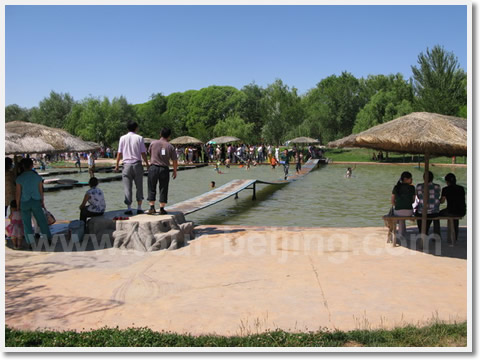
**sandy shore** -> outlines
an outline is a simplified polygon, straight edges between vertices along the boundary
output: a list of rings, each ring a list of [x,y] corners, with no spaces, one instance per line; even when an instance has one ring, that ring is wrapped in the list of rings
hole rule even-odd
[[[55,253],[25,252],[6,249],[6,325],[22,329],[90,330],[105,327],[148,327],[154,330],[198,334],[214,333],[224,335],[238,335],[279,328],[291,331],[313,331],[324,328],[346,330],[365,328],[389,328],[407,323],[421,325],[435,319],[453,322],[467,320],[467,285],[466,228],[462,228],[458,245],[453,249],[444,242],[431,247],[429,254],[404,246],[393,248],[385,242],[387,228],[270,228],[234,226],[201,226],[196,229],[198,237],[180,250],[149,253],[137,253],[113,249],[83,252]]]

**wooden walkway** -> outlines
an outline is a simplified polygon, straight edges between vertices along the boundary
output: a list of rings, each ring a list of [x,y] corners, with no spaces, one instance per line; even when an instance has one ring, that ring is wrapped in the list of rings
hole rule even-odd
[[[301,171],[297,174],[287,177],[287,180],[269,181],[264,181],[255,179],[239,180],[233,180],[222,186],[198,196],[176,204],[166,207],[166,210],[172,212],[181,212],[186,215],[197,211],[218,203],[232,196],[238,197],[239,192],[246,189],[253,189],[253,195],[252,199],[256,200],[256,184],[277,185],[286,185],[301,178],[309,173],[318,166],[319,159],[317,159],[307,161],[302,167]],[[293,165],[293,171],[295,171],[295,165]],[[290,170],[292,170],[292,163],[290,166]],[[280,166],[280,170],[284,167]]]

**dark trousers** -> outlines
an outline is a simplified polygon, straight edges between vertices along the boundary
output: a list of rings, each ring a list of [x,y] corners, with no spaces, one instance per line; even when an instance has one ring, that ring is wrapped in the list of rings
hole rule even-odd
[[[296,172],[299,172],[301,169],[301,162],[297,162],[296,165]]]
[[[287,162],[286,161],[283,165],[284,171],[284,175],[286,180],[289,170],[289,163]]]
[[[438,220],[433,220],[434,224],[434,226],[433,233],[439,235],[437,236],[441,236],[440,227],[440,221]],[[430,233],[429,232],[429,229],[432,222],[432,220],[427,220],[426,234]],[[422,224],[422,220],[417,220],[417,224],[419,231],[420,234],[421,232]],[[435,213],[433,214],[427,214],[427,219],[439,216],[439,213]],[[415,216],[422,216],[422,214],[417,212],[416,211]]]
[[[450,212],[446,209],[444,209],[440,211],[438,215],[441,216],[465,216],[465,214],[454,214]],[[459,220],[453,220],[454,227],[455,231],[456,238],[458,241],[459,227]]]
[[[169,168],[167,167],[153,165],[149,167],[148,176],[148,201],[156,201],[156,188],[158,182],[160,197],[159,203],[168,203],[168,190],[170,174],[169,173]]]
[[[81,209],[80,214],[80,220],[82,220],[86,225],[86,222],[87,218],[92,217],[100,216],[104,214],[103,212],[100,213],[96,212],[92,212],[87,209],[87,207],[85,207]]]

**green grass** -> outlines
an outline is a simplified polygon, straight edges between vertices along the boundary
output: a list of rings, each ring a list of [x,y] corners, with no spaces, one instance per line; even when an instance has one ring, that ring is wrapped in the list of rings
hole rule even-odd
[[[124,330],[103,328],[99,330],[80,332],[67,331],[63,332],[43,331],[19,331],[5,327],[5,346],[10,347],[339,347],[348,346],[385,347],[467,347],[467,322],[456,324],[448,324],[438,323],[425,327],[419,328],[411,326],[389,330],[358,330],[346,332],[338,331],[323,331],[303,333],[291,333],[279,330],[264,333],[241,336],[226,337],[222,336],[201,336],[181,335],[168,332],[156,332],[146,328],[131,328]]]
[[[334,161],[357,162],[371,162],[372,160],[373,150],[365,149],[326,149],[325,157],[332,159]],[[382,161],[375,161],[379,163],[415,163],[424,161],[423,155],[400,154],[389,152],[388,155],[389,158]],[[431,163],[440,164],[452,164],[452,157],[433,157],[429,159]],[[466,164],[466,157],[457,157],[456,162],[458,164]],[[384,158],[387,152],[383,152]],[[374,152],[378,154],[378,150]]]

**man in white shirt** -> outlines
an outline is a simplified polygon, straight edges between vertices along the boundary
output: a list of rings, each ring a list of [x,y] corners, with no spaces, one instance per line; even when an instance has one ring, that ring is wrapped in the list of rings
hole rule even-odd
[[[142,210],[143,190],[143,172],[142,157],[145,162],[147,169],[150,168],[146,154],[146,146],[145,148],[143,137],[137,134],[138,129],[138,125],[136,122],[132,122],[127,125],[128,133],[120,138],[116,162],[115,172],[119,172],[119,162],[122,157],[123,159],[123,164],[122,179],[124,187],[125,199],[125,203],[127,207],[126,215],[134,215],[131,208],[132,200],[132,185],[135,181],[136,193],[136,198],[138,206],[137,210],[137,214],[141,214],[145,212]]]

